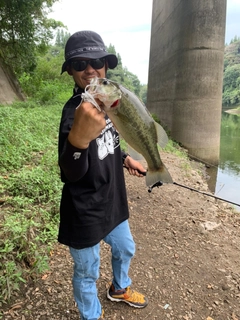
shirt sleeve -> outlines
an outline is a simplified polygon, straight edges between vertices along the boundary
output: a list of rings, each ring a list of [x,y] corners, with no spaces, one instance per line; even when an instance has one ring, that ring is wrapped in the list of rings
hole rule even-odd
[[[68,140],[68,135],[71,129],[74,118],[75,109],[81,101],[81,96],[77,96],[71,98],[66,104],[63,109],[62,114],[59,130],[58,153],[58,162],[60,167],[61,173],[61,178],[62,182],[66,183],[71,182],[75,182],[82,178],[86,173],[88,169],[89,165],[88,156],[88,149],[79,149],[73,146]]]
[[[60,156],[59,159],[59,163],[60,167],[64,174],[65,178],[70,182],[75,182],[82,178],[86,173],[88,169],[89,165],[88,160],[88,149],[80,149],[73,146],[67,139],[64,146],[63,151]],[[68,181],[63,181],[66,182]]]

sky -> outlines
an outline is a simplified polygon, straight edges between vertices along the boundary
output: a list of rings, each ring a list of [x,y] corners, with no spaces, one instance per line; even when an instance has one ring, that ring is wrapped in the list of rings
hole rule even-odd
[[[152,14],[152,0],[123,0],[119,1],[109,0],[60,0],[52,6],[53,12],[48,16],[63,22],[67,27],[70,34],[82,30],[91,30],[100,34],[106,46],[114,45],[116,52],[120,54],[123,66],[129,71],[137,76],[142,84],[147,84],[148,80],[148,65],[150,49],[151,22]],[[228,43],[236,36],[240,37],[240,0],[227,0],[227,9],[226,26],[225,43]]]

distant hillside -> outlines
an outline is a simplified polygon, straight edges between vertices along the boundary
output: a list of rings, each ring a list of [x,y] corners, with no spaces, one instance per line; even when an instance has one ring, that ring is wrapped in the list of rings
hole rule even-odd
[[[240,38],[236,38],[231,41],[231,43],[225,47],[224,60],[224,65],[223,86],[223,106],[240,106]]]
[[[224,58],[226,64],[227,62],[227,65],[240,64],[240,39],[239,39],[232,42],[228,45],[226,45],[225,49]]]

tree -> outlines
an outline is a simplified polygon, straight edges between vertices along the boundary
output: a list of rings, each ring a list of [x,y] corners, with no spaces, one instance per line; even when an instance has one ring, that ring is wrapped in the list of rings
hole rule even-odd
[[[116,52],[115,48],[111,43],[107,49],[108,52],[112,54],[115,54],[117,56],[118,60],[118,66],[122,66],[122,60],[120,54]]]
[[[238,87],[239,80],[238,80],[240,77],[240,66],[239,64],[235,64],[237,65],[229,66],[227,67],[224,73],[223,84],[223,90],[230,89],[234,89]]]
[[[65,31],[62,29],[58,29],[57,32],[55,44],[56,47],[59,47],[64,48],[67,41],[71,34],[70,33]]]
[[[224,73],[223,82],[223,104],[228,105],[234,105],[239,103],[240,101],[240,64],[234,64],[236,65],[228,66],[226,69]]]
[[[141,87],[140,82],[137,76],[130,72],[129,72],[127,68],[122,66],[122,60],[120,54],[116,52],[115,48],[114,46],[110,44],[110,45],[107,49],[108,52],[116,55],[118,59],[118,64],[116,68],[112,70],[108,68],[107,76],[110,80],[123,84],[123,85],[138,96],[140,96],[140,91]]]
[[[44,52],[53,36],[53,30],[60,26],[64,26],[61,22],[46,18],[49,11],[54,2],[59,0],[0,0],[0,53],[3,58],[5,63],[11,67],[15,73],[19,75],[24,71],[33,71],[36,66],[36,51]]]
[[[231,38],[230,44],[235,43],[233,42],[238,42],[240,40],[240,36],[239,38],[236,34],[235,36],[232,40]]]
[[[140,91],[140,97],[144,104],[147,105],[147,85],[142,85]]]
[[[232,106],[240,104],[240,38],[236,36],[231,42],[231,43],[225,47],[224,60],[223,86],[223,94],[222,99],[223,105],[228,105],[228,106],[232,105]]]

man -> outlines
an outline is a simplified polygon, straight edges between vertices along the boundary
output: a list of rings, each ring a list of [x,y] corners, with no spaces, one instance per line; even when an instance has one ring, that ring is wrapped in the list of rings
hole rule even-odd
[[[99,276],[100,252],[100,241],[103,240],[111,246],[112,252],[112,258],[113,280],[107,291],[107,297],[113,301],[123,301],[131,306],[141,308],[146,306],[148,302],[145,296],[131,289],[131,280],[128,275],[130,263],[135,251],[135,245],[129,228],[128,221],[129,216],[123,170],[123,164],[127,167],[130,174],[140,177],[145,170],[142,165],[120,150],[119,136],[112,123],[105,113],[100,111],[89,102],[82,102],[81,95],[93,77],[105,78],[107,69],[116,67],[118,62],[117,57],[107,52],[102,39],[97,33],[90,31],[75,32],[68,40],[65,49],[65,61],[62,66],[62,73],[66,71],[72,76],[75,83],[73,95],[65,105],[63,109],[59,133],[59,163],[61,171],[61,178],[64,183],[60,208],[59,242],[68,246],[74,262],[73,289],[75,298],[82,320],[103,320],[103,311],[97,295],[96,281]]]

